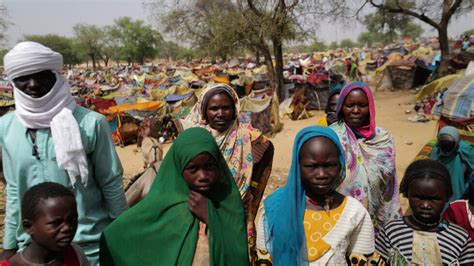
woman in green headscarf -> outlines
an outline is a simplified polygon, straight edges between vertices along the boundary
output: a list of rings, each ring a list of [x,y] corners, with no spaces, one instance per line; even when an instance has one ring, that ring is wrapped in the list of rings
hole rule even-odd
[[[127,211],[104,230],[101,241],[100,261],[102,265],[248,265],[246,228],[244,216],[244,210],[240,195],[229,169],[214,139],[209,132],[201,128],[191,128],[181,133],[165,157],[149,193],[145,199]],[[208,237],[202,238],[202,233],[206,230],[200,230],[205,223]],[[196,250],[205,250],[206,255]]]

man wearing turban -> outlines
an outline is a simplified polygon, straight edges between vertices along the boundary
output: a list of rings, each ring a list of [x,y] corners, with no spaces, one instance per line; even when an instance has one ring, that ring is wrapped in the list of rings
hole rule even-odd
[[[107,122],[102,115],[76,105],[70,91],[69,83],[60,73],[63,67],[62,55],[38,43],[32,42],[20,42],[4,56],[4,66],[5,72],[13,86],[16,106],[15,111],[7,114],[0,118],[0,143],[3,153],[3,161],[7,195],[3,247],[5,254],[21,249],[29,243],[29,236],[23,231],[20,208],[23,195],[30,187],[46,181],[59,183],[72,189],[76,197],[78,212],[78,228],[73,242],[81,246],[92,265],[98,264],[99,239],[104,228],[127,208],[122,185],[122,168],[114,147]]]

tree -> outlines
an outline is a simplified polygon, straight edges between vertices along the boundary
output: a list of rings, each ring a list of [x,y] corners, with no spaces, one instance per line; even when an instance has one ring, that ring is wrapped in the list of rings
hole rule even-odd
[[[360,33],[357,39],[357,41],[361,47],[366,46],[370,47],[374,45],[375,43],[379,42],[380,38],[379,33],[375,32],[363,32],[361,33]]]
[[[120,49],[121,47],[120,40],[116,34],[115,35],[115,31],[114,27],[110,26],[105,26],[102,28],[103,36],[101,42],[102,42],[100,51],[99,56],[103,61],[105,66],[107,67],[111,59],[118,61],[120,60]]]
[[[316,37],[309,47],[309,51],[313,51],[322,52],[326,50],[327,50],[328,47],[324,41],[318,40]]]
[[[338,48],[339,46],[337,41],[334,41],[330,43],[329,48],[332,50],[334,50]]]
[[[3,65],[3,59],[4,57],[8,52],[10,50],[6,49],[0,49],[0,65]]]
[[[303,13],[299,12],[305,8],[305,1],[301,0],[273,0],[269,1],[261,0],[237,0],[239,10],[243,13],[245,18],[244,22],[249,22],[248,26],[255,31],[253,45],[262,52],[268,65],[272,65],[270,69],[273,76],[273,80],[276,85],[276,91],[280,100],[284,94],[283,79],[283,45],[284,41],[293,40],[297,39],[299,35],[304,35],[302,28],[303,24],[298,22],[298,17],[303,18]],[[271,42],[273,51],[273,55],[275,59],[275,66],[269,61],[268,54],[268,47],[266,47],[267,41]]]
[[[63,57],[64,64],[69,65],[69,66],[81,63],[81,59],[79,55],[74,46],[73,39],[53,34],[48,34],[46,35],[25,35],[24,38],[25,41],[32,41],[37,42],[46,46],[57,52],[61,53]]]
[[[163,40],[163,39],[160,33],[152,29],[149,25],[145,25],[144,21],[138,20],[134,21],[128,17],[123,17],[116,20],[114,26],[112,35],[119,39],[121,44],[121,54],[128,63],[136,62],[143,65],[146,59],[153,59],[158,53],[158,49]]]
[[[7,19],[8,17],[8,11],[3,2],[1,3],[0,4],[0,42],[4,42],[6,37],[6,35],[5,34],[11,24],[11,22]]]
[[[83,53],[87,55],[92,62],[93,67],[95,70],[99,58],[101,58],[101,53],[103,45],[103,40],[104,34],[101,28],[95,25],[80,24],[76,24],[73,28],[73,30],[77,39],[77,44],[79,48]]]
[[[401,37],[408,37],[414,39],[418,38],[422,35],[424,31],[422,27],[419,25],[412,22],[409,22],[404,28],[400,29],[400,33]]]
[[[467,30],[463,32],[463,35],[468,35],[469,36],[474,35],[474,27],[473,29]]]
[[[314,3],[319,7],[319,13],[334,18],[349,18],[353,19],[359,15],[364,8],[369,7],[375,8],[380,12],[399,14],[403,14],[411,17],[429,25],[437,31],[441,52],[441,60],[438,71],[439,77],[448,74],[449,58],[449,53],[448,26],[450,21],[453,16],[459,16],[474,9],[474,1],[472,0],[388,0],[358,0],[355,4],[354,1],[336,0],[321,0]]]
[[[168,10],[164,0],[155,0],[155,6],[152,7],[160,18],[160,22],[165,25],[165,32],[173,32],[181,41],[186,41],[201,50],[208,51],[208,56],[219,57],[225,60],[230,56],[238,54],[245,49],[249,50],[256,54],[263,57],[268,68],[272,83],[276,85],[276,91],[279,96],[283,95],[283,45],[285,41],[292,41],[305,34],[297,15],[298,11],[302,8],[304,2],[312,2],[307,0],[232,0],[196,0],[184,2],[178,0],[172,1],[172,6]],[[314,27],[314,23],[310,26]]]
[[[344,39],[342,40],[341,41],[339,47],[344,48],[353,48],[357,46],[357,43],[356,43],[350,39]]]
[[[381,12],[375,12],[364,16],[363,23],[366,27],[368,31],[369,35],[365,35],[365,37],[371,36],[373,42],[379,42],[384,44],[388,44],[401,37],[417,38],[423,33],[423,29],[418,25],[413,22],[413,18],[407,15],[397,13]],[[401,0],[403,4],[410,5],[410,3],[406,0]]]
[[[370,3],[373,7],[386,12],[404,14],[415,18],[435,28],[438,32],[438,39],[441,51],[441,60],[438,72],[440,76],[448,75],[449,57],[448,25],[450,20],[454,14],[473,9],[474,5],[474,1],[470,0],[443,0],[442,2],[438,0],[426,0],[413,2],[409,5],[405,5],[397,0],[392,4],[384,1],[376,3],[375,0],[367,0],[366,3]]]

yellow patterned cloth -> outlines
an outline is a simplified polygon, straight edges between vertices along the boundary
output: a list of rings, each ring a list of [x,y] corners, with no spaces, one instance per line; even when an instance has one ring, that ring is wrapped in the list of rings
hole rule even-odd
[[[327,242],[323,240],[323,237],[331,231],[338,221],[345,207],[347,200],[347,196],[343,202],[340,206],[332,210],[327,211],[323,210],[312,210],[306,209],[304,216],[304,227],[307,247],[308,253],[308,260],[311,262],[317,260],[325,254],[331,247]]]

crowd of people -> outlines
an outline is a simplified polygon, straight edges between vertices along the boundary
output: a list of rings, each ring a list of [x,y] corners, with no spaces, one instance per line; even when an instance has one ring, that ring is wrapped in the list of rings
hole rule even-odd
[[[5,72],[14,88],[16,110],[0,118],[0,143],[2,147],[7,199],[2,258],[0,265],[324,265],[445,265],[474,265],[474,155],[472,146],[461,141],[455,128],[448,127],[440,131],[437,145],[430,159],[415,161],[407,168],[399,189],[395,167],[395,150],[393,138],[387,130],[376,126],[374,98],[369,87],[361,82],[350,83],[331,94],[321,125],[306,127],[299,132],[293,143],[292,161],[286,184],[263,200],[263,194],[271,172],[274,150],[273,144],[257,130],[239,120],[239,98],[233,88],[224,84],[211,84],[203,91],[190,117],[194,124],[179,134],[159,166],[145,197],[129,209],[122,185],[122,168],[114,147],[109,129],[103,116],[75,104],[67,81],[60,73],[63,67],[62,55],[38,43],[21,42],[4,55]],[[409,210],[403,215],[400,203],[400,192],[409,200]]]

